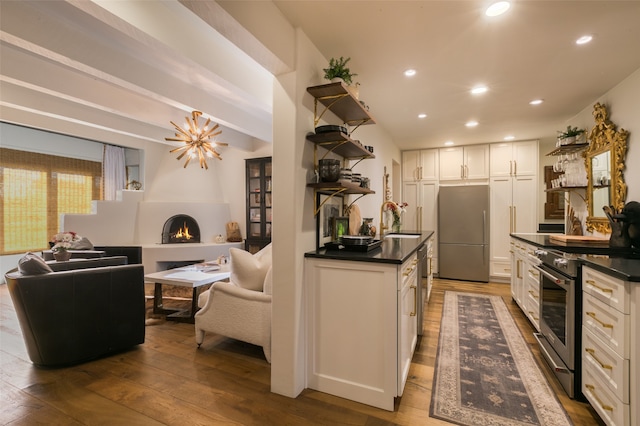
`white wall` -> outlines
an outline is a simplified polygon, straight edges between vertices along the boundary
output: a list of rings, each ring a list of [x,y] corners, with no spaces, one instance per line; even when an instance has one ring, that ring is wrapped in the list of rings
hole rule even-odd
[[[305,358],[304,301],[304,253],[315,249],[314,191],[305,185],[311,180],[313,165],[313,145],[304,138],[308,132],[313,131],[313,98],[306,91],[306,87],[326,83],[321,72],[328,62],[302,31],[296,31],[296,72],[278,77],[274,93],[274,178],[273,267],[272,372],[271,377],[272,391],[291,397],[298,395],[306,386],[305,377],[306,362]],[[368,125],[357,129],[357,136],[364,144],[374,146],[376,159],[363,161],[356,167],[362,174],[371,178],[372,188],[377,193],[362,198],[358,203],[363,214],[375,217],[382,200],[382,177],[384,165],[390,174],[392,160],[400,161],[400,152],[383,128],[377,125]],[[331,114],[325,114],[327,122],[332,121]],[[367,89],[362,87],[361,93],[365,93]]]
[[[596,99],[565,124],[575,127],[590,129],[594,126],[593,105],[599,101],[607,107],[610,121],[616,125],[618,130],[623,128],[629,132],[627,143],[627,151],[625,163],[624,178],[628,188],[626,202],[633,201],[640,201],[640,68],[608,92]],[[587,215],[586,206],[583,200],[578,195],[571,195],[571,203],[584,224]]]

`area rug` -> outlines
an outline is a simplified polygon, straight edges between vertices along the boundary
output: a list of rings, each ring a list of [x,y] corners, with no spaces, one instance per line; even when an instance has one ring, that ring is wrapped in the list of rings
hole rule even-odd
[[[445,293],[431,400],[430,416],[460,425],[476,426],[499,425],[527,425],[556,426],[573,425],[542,372],[501,297],[448,291]]]

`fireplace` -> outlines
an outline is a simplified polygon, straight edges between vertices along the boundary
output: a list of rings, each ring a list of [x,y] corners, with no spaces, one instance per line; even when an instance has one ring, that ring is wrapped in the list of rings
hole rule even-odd
[[[200,243],[200,230],[197,222],[193,217],[183,214],[179,214],[171,217],[164,223],[162,234],[162,244],[187,243]]]

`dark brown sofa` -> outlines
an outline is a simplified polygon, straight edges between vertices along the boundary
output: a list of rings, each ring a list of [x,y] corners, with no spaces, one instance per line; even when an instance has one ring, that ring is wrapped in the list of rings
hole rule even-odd
[[[15,308],[29,356],[32,362],[38,366],[55,367],[80,363],[127,349],[144,342],[145,328],[144,274],[142,264],[129,265],[125,256],[117,256],[91,259],[78,259],[73,261],[48,263],[54,272],[37,275],[22,275],[16,268],[4,275]]]

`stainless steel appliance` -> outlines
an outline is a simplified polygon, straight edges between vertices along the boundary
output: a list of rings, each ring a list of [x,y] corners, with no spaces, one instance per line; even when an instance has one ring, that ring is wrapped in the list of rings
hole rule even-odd
[[[541,333],[535,335],[540,347],[542,354],[568,395],[574,399],[582,399],[581,388],[581,359],[580,355],[581,339],[581,282],[578,255],[554,250],[535,250],[536,255],[542,262],[534,267],[540,271],[540,327]]]
[[[443,278],[485,282],[489,282],[489,187],[485,185],[466,185],[464,186],[443,186],[439,188],[438,203],[438,239],[439,277]]]

